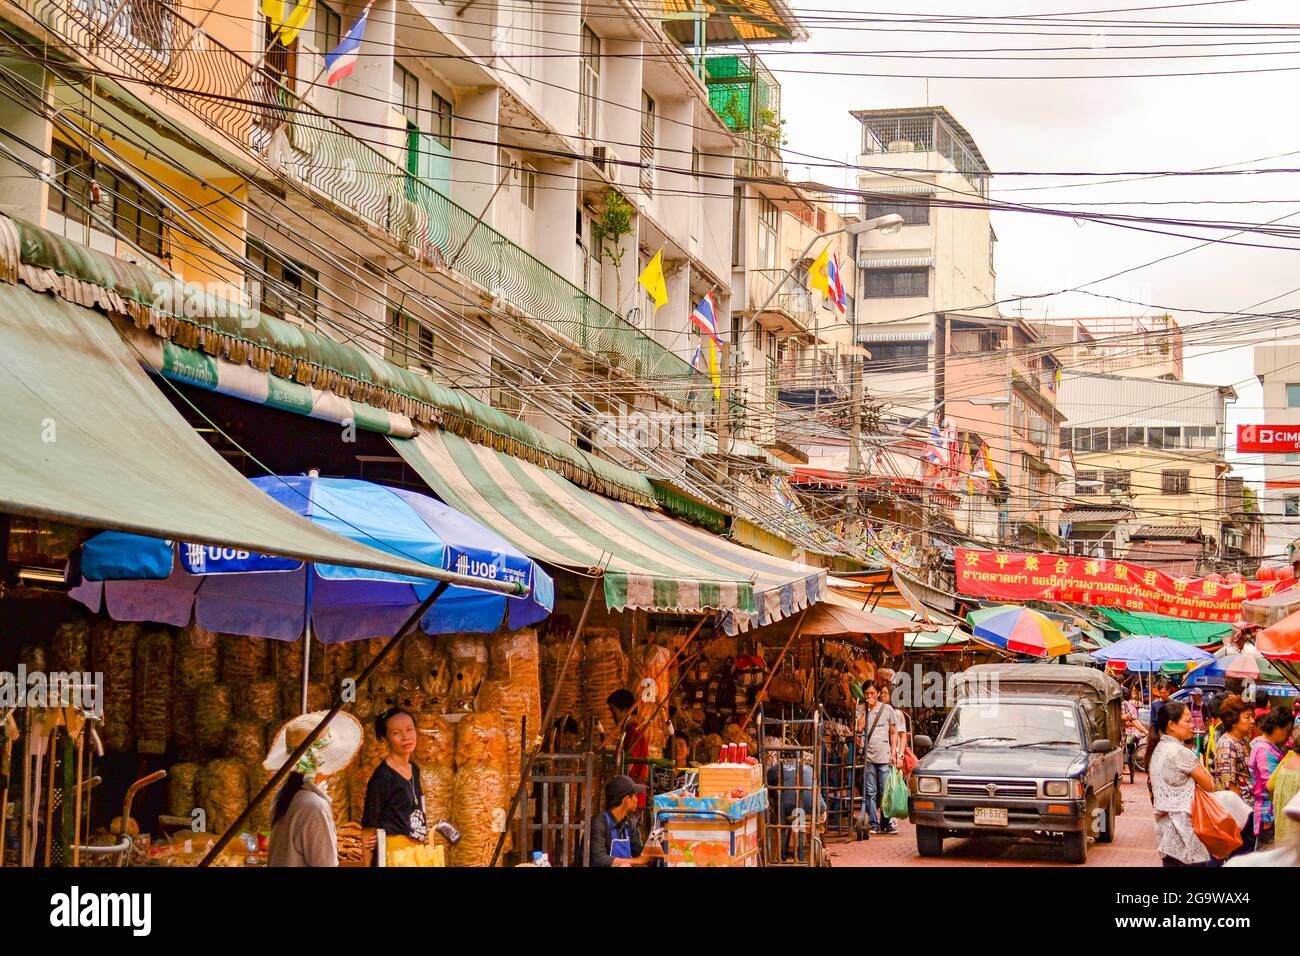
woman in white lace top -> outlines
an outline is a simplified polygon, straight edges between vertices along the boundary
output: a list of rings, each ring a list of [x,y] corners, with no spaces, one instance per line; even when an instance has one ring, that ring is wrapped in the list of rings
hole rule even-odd
[[[1196,786],[1211,793],[1217,788],[1213,779],[1191,750],[1183,745],[1194,733],[1191,711],[1182,703],[1169,701],[1160,708],[1148,745],[1147,763],[1158,849],[1163,866],[1214,866],[1216,862],[1193,831],[1191,813],[1193,798]]]

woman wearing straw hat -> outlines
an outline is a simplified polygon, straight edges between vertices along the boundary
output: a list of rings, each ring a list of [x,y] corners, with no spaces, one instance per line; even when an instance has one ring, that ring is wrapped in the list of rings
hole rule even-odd
[[[361,747],[362,727],[350,714],[338,713],[308,748],[276,794],[273,812],[268,865],[274,867],[338,867],[337,841],[329,795],[321,786],[323,779],[346,768]],[[321,711],[296,717],[281,728],[264,762],[264,768],[273,771],[280,769],[291,754],[328,713]]]

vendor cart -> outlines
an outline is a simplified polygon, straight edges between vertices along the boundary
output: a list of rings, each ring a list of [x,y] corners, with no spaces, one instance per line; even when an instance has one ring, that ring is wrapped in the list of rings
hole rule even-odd
[[[653,800],[655,829],[663,832],[664,863],[670,867],[756,867],[762,865],[762,819],[768,806],[766,788],[759,789],[739,799],[720,797],[699,797],[682,790],[657,795]]]
[[[760,758],[769,795],[765,817],[763,839],[766,865],[808,867],[828,865],[822,841],[822,833],[827,807],[822,794],[822,717],[816,710],[809,719],[768,718],[760,711],[758,722]]]

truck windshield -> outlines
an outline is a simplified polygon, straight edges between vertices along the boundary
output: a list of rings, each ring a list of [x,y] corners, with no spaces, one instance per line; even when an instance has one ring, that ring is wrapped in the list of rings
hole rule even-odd
[[[986,741],[982,745],[1000,747],[1039,743],[1081,743],[1077,711],[1071,706],[1048,704],[997,701],[958,704],[946,724],[937,742],[937,746],[950,746],[967,742]]]

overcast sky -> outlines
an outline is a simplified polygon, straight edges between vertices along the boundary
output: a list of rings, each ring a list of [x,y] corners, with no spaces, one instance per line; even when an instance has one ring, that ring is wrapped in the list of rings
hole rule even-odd
[[[1167,171],[1233,164],[1233,168],[1300,165],[1300,127],[1294,119],[1300,95],[1300,26],[1294,1],[1258,0],[1139,11],[1130,8],[1168,4],[1172,0],[986,0],[979,4],[938,0],[811,0],[794,4],[813,34],[810,42],[765,59],[781,83],[790,151],[785,160],[791,176],[851,186],[850,171],[802,167],[794,151],[856,163],[860,131],[850,109],[945,105],[970,132],[994,171]],[[1292,251],[1215,243],[1087,289],[1150,304],[1149,309],[1077,293],[1025,303],[1027,318],[1174,313],[1184,327],[1223,319],[1184,310],[1263,311],[1300,308],[1300,258]],[[996,211],[998,298],[1067,289],[1230,234],[1224,231],[1157,226],[1188,237],[1164,236],[1080,220]],[[1300,228],[1300,175],[1147,178],[1123,183],[1091,183],[1078,177],[995,177],[992,199],[1048,206],[1066,203],[1126,203],[1097,209],[1132,214],[1259,223],[1277,219]],[[880,16],[1065,15],[1130,7],[1095,18],[1275,25],[1250,38],[1254,46],[1204,46],[1232,35],[1229,28],[1171,31],[1189,35],[1156,38],[1122,37],[1123,29],[1049,25],[1039,29],[1076,36],[997,35],[1008,27],[984,23],[965,34],[911,32],[861,20]],[[1241,396],[1229,421],[1261,421],[1260,391],[1252,373],[1251,336],[1219,334],[1228,341],[1188,350],[1185,378],[1235,386]],[[1149,60],[1013,62],[987,59],[867,58],[850,51],[928,51],[999,47],[1024,48],[1085,46],[1077,51],[1038,51],[1035,56],[1067,58],[1251,52],[1245,55]],[[1287,71],[1194,77],[1078,79],[1089,74],[1219,71],[1281,67]],[[1246,234],[1234,241],[1288,246],[1290,239]],[[1160,42],[1200,46],[1120,51],[1118,45],[1151,45]],[[1014,79],[945,79],[942,75],[1018,77]],[[1245,465],[1241,473],[1256,480],[1261,470]],[[1131,205],[1136,200],[1178,203],[1158,206]],[[1288,20],[1296,41],[1283,44]],[[1227,205],[1191,205],[1202,200],[1228,201]],[[835,75],[798,74],[798,70],[832,71]],[[914,75],[919,78],[887,78],[882,73]],[[945,28],[934,22],[912,27]],[[1015,56],[1002,52],[965,55]]]

